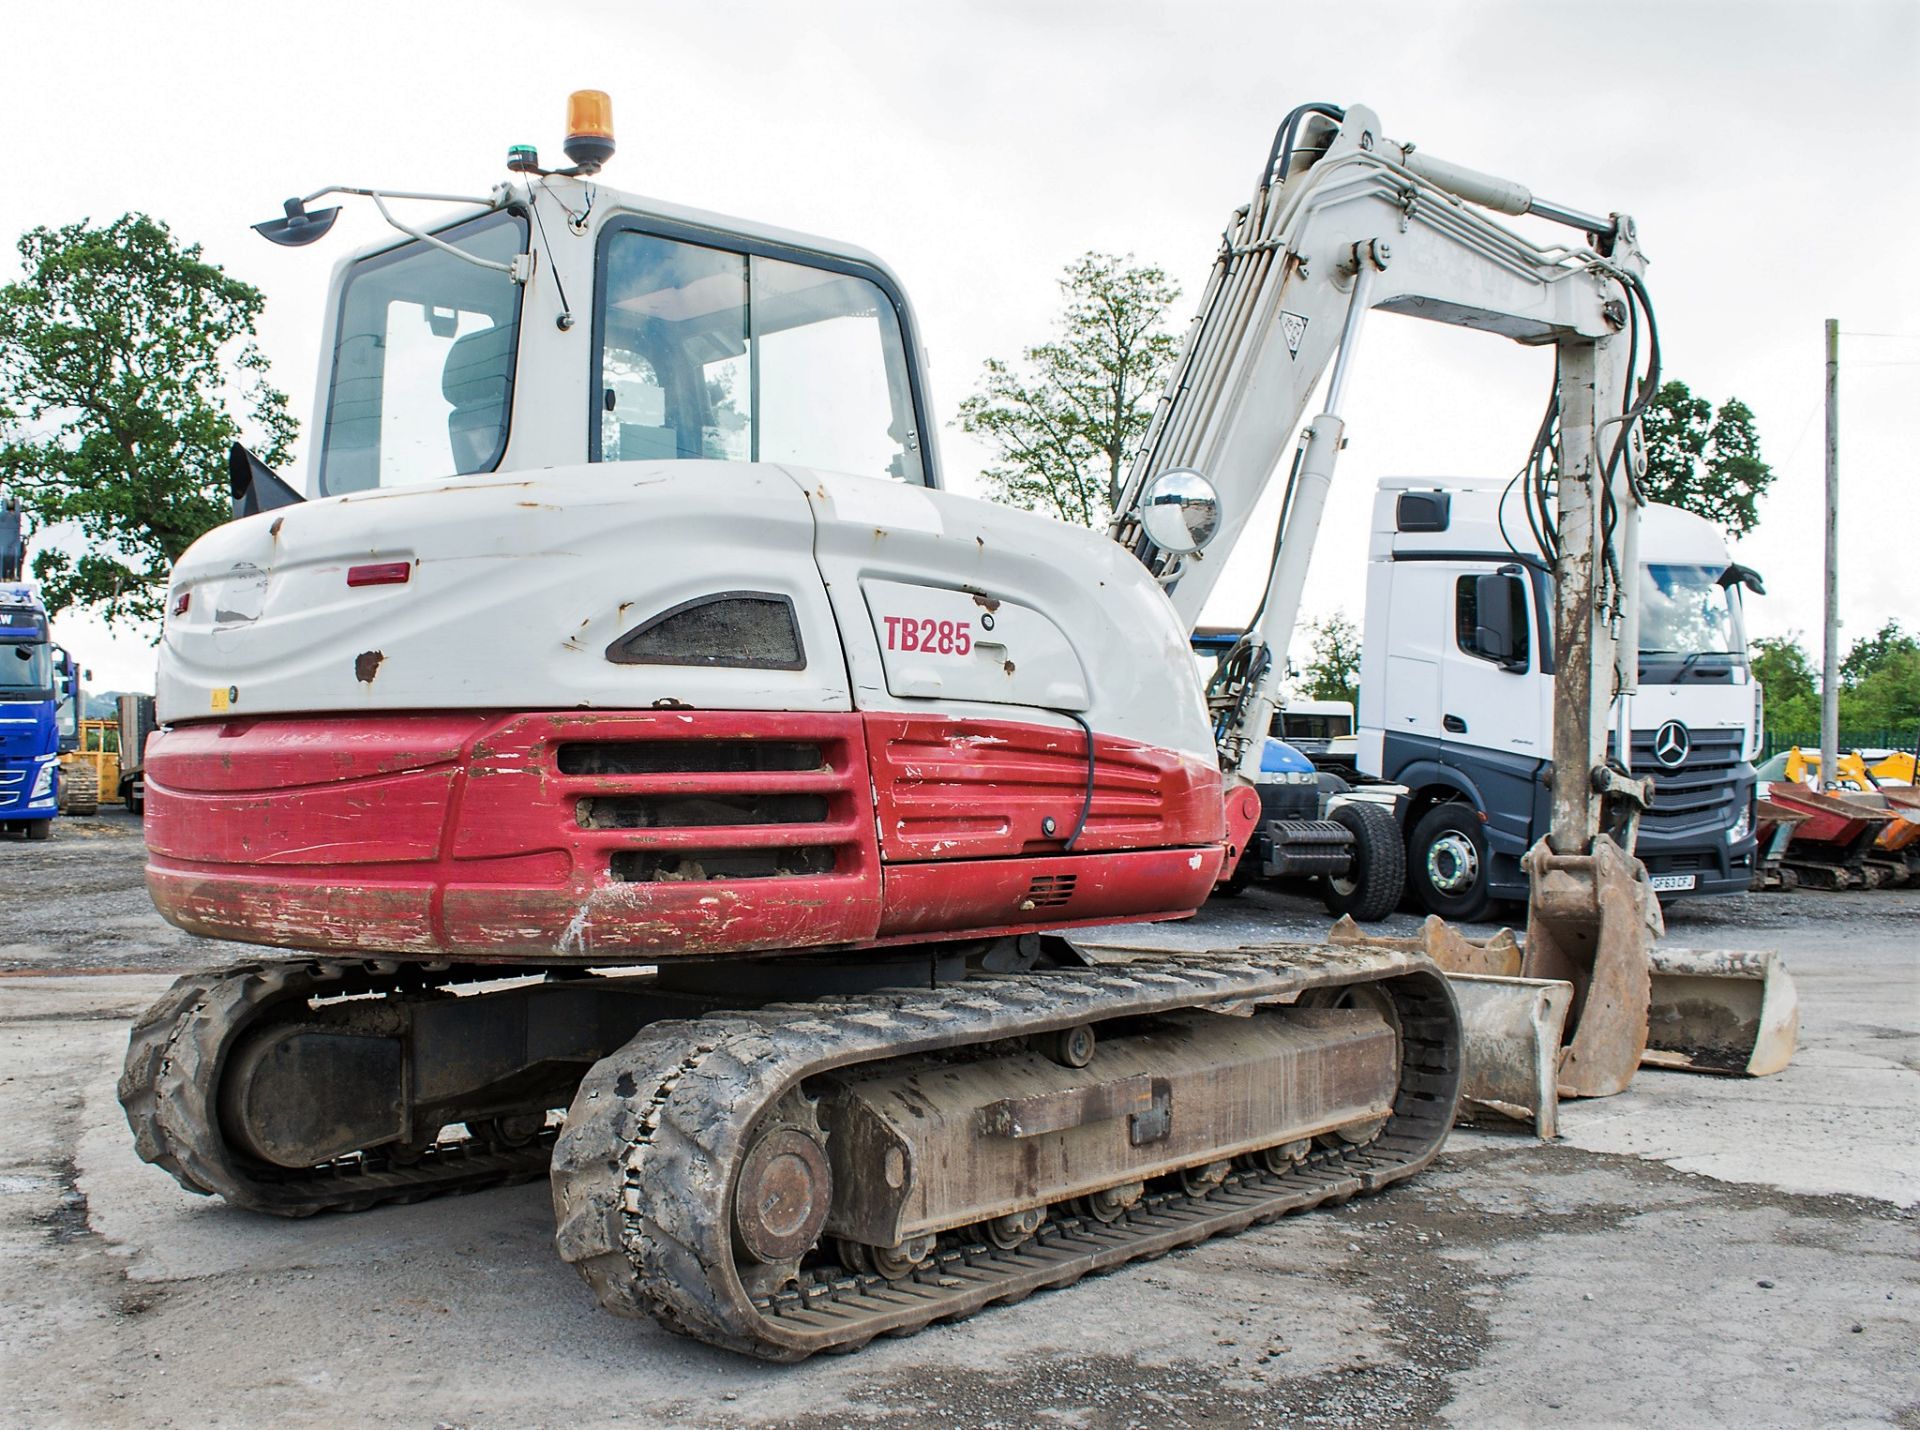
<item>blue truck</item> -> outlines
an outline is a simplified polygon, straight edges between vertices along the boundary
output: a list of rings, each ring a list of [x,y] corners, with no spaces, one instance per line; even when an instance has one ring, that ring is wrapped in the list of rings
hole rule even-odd
[[[80,710],[78,672],[71,657],[52,643],[48,616],[33,586],[23,581],[24,550],[19,509],[10,502],[0,505],[0,831],[23,834],[29,839],[47,839],[58,808],[61,751],[76,743]]]

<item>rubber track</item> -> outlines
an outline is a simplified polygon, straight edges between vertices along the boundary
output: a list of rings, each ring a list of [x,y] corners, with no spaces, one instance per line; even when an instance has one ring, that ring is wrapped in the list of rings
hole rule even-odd
[[[438,1142],[404,1166],[375,1154],[355,1154],[305,1171],[257,1167],[234,1155],[221,1136],[216,1088],[226,1053],[242,1033],[293,1003],[303,1007],[309,998],[368,993],[395,993],[501,976],[497,969],[426,978],[397,962],[293,960],[241,964],[184,976],[134,1024],[118,1092],[141,1158],[167,1171],[188,1191],[216,1196],[250,1210],[291,1217],[368,1207],[533,1180],[545,1172],[556,1134],[551,1131],[520,1149],[501,1149],[467,1141]]]
[[[1236,950],[1203,958],[1161,957],[1099,968],[973,980],[938,990],[901,991],[652,1024],[589,1072],[574,1100],[552,1166],[557,1245],[609,1309],[625,1315],[652,1315],[671,1329],[729,1349],[783,1362],[863,1345],[876,1334],[904,1334],[1131,1261],[1303,1209],[1374,1191],[1427,1166],[1445,1139],[1458,1101],[1461,1034],[1452,995],[1435,967],[1419,955],[1298,945]],[[932,1263],[901,1282],[838,1271],[802,1272],[802,1287],[757,1300],[747,1294],[735,1269],[730,1220],[732,1180],[764,1114],[788,1088],[828,1070],[1124,1017],[1289,996],[1307,989],[1389,979],[1405,1035],[1401,1084],[1386,1128],[1363,1147],[1320,1151],[1286,1175],[1237,1171],[1205,1196],[1156,1193],[1114,1224],[1056,1215],[1032,1241],[1009,1253],[950,1234]]]

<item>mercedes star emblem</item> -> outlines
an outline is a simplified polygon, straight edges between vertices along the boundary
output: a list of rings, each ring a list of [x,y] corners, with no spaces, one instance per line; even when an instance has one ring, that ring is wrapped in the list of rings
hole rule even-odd
[[[1663,767],[1677,768],[1685,761],[1690,749],[1690,736],[1686,727],[1677,720],[1669,720],[1659,727],[1654,737],[1653,752],[1656,759]]]

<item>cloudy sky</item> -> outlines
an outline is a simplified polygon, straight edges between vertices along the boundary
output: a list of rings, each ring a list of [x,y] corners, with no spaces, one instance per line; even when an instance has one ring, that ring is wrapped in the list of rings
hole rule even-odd
[[[612,186],[846,239],[879,252],[901,275],[919,309],[949,483],[965,491],[988,455],[947,424],[989,355],[1009,355],[1048,335],[1061,267],[1089,248],[1162,264],[1183,286],[1175,326],[1185,325],[1230,211],[1245,200],[1279,116],[1306,98],[1371,105],[1389,134],[1585,211],[1630,211],[1639,222],[1670,373],[1716,401],[1737,394],[1757,412],[1764,454],[1779,474],[1758,531],[1736,553],[1766,576],[1770,596],[1750,607],[1755,632],[1820,631],[1822,320],[1842,321],[1842,612],[1850,637],[1893,617],[1920,626],[1920,301],[1913,237],[1920,228],[1920,3],[1532,3],[1324,5],[1035,0],[651,4],[129,4],[105,3],[9,7],[0,71],[0,132],[13,142],[14,178],[0,193],[0,279],[18,274],[11,238],[28,227],[147,210],[269,295],[261,342],[302,417],[308,417],[327,269],[348,246],[384,232],[370,213],[351,212],[322,249],[274,250],[246,230],[287,196],[333,182],[479,192],[500,177],[506,145],[528,140],[557,155],[567,91],[596,86],[613,94],[621,152],[604,177]],[[1491,338],[1395,318],[1369,324],[1347,414],[1351,440],[1308,588],[1307,614],[1360,613],[1369,497],[1382,474],[1508,474],[1525,452],[1550,375],[1550,359]],[[64,617],[55,630],[95,671],[94,688],[149,688],[153,653],[140,634]],[[1209,616],[1232,621],[1252,602],[1245,568]]]

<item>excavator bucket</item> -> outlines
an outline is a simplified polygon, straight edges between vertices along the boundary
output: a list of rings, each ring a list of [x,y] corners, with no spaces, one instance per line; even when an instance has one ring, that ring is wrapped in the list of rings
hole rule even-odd
[[[1463,1065],[1462,1108],[1466,1120],[1477,1120],[1474,1114],[1487,1113],[1533,1124],[1536,1135],[1545,1141],[1557,1136],[1557,1069],[1565,1025],[1572,999],[1572,986],[1564,981],[1468,974],[1448,974],[1459,1007],[1466,1051]]]
[[[1646,1048],[1650,984],[1649,955],[1654,940],[1665,930],[1658,904],[1638,864],[1607,836],[1600,835],[1589,854],[1556,855],[1543,840],[1524,859],[1531,883],[1526,944],[1520,973],[1527,978],[1563,979],[1574,986],[1569,1038],[1560,1058],[1558,1085],[1561,1096],[1610,1096],[1627,1088]]]
[[[1765,1076],[1784,1070],[1796,1047],[1799,1013],[1795,984],[1775,952],[1702,950],[1655,947],[1651,957],[1651,996],[1645,1066],[1732,1075]]]
[[[1566,1021],[1572,1005],[1573,985],[1562,980],[1521,978],[1522,951],[1512,931],[1503,929],[1486,940],[1471,940],[1437,917],[1429,916],[1418,936],[1398,937],[1367,934],[1349,917],[1340,918],[1329,934],[1329,942],[1338,946],[1380,947],[1425,954],[1446,972],[1460,1010],[1463,1030],[1462,1115],[1468,1121],[1485,1114],[1531,1123],[1542,1139],[1557,1135],[1558,1074]]]
[[[1776,953],[1663,948],[1653,941],[1662,926],[1658,906],[1619,847],[1602,838],[1591,856],[1556,856],[1541,846],[1528,855],[1536,883],[1526,947],[1504,928],[1485,940],[1470,939],[1435,916],[1413,937],[1370,935],[1343,917],[1328,935],[1334,945],[1383,947],[1424,953],[1447,973],[1461,1011],[1465,1044],[1462,1090],[1465,1116],[1488,1113],[1532,1124],[1538,1137],[1555,1137],[1559,1097],[1610,1095],[1625,1088],[1639,1065],[1754,1077],[1779,1072],[1791,1058],[1797,1037],[1798,1007],[1794,984]]]

